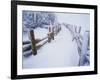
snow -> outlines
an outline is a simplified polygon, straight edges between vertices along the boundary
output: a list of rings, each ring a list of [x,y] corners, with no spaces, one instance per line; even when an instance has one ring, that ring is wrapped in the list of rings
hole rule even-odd
[[[30,41],[29,36],[29,32],[27,31],[28,32],[23,32],[23,42],[28,41]]]
[[[56,13],[58,20],[58,22],[63,23],[64,23],[68,24],[66,23],[71,24],[77,26],[77,28],[81,26],[82,28],[81,34],[82,34],[83,36],[85,31],[89,31],[90,29],[90,14],[78,13]]]
[[[74,66],[78,66],[79,62],[79,57],[77,49],[77,44],[74,42],[72,42],[72,37],[70,33],[66,27],[62,25],[61,30],[58,34],[59,35],[55,36],[55,39],[50,42],[52,43],[47,43],[41,48],[37,51],[37,55],[36,56],[32,55],[28,57],[23,57],[23,68],[49,68],[54,67],[52,68],[57,67],[63,67]]]
[[[35,39],[42,39],[46,37],[48,32],[48,29],[37,27],[38,28],[34,29]]]

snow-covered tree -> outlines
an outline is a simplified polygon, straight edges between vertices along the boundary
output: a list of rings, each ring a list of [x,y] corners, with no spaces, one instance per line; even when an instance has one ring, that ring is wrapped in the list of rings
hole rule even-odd
[[[43,12],[29,11],[23,11],[23,28],[30,28],[43,27],[43,25],[49,25],[51,21],[52,24],[54,24],[55,20],[56,22],[56,17],[54,13],[47,12]]]

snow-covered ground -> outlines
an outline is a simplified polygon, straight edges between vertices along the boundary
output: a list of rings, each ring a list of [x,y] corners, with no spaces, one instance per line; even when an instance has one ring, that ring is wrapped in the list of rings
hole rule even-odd
[[[48,32],[48,29],[37,27],[38,28],[34,29],[35,39],[42,39],[46,37]]]
[[[44,68],[59,67],[63,67],[74,66],[78,66],[79,62],[79,57],[77,49],[77,44],[74,42],[72,42],[72,37],[70,33],[66,27],[62,25],[61,28],[62,28],[60,32],[59,32],[57,36],[55,36],[55,39],[50,42],[52,43],[47,43],[43,46],[37,51],[37,55],[36,56],[32,55],[28,57],[23,57],[23,68]],[[37,35],[38,37],[38,34]]]

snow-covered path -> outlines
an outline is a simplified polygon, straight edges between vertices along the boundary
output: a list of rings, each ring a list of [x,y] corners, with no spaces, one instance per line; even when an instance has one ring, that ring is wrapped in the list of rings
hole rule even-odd
[[[63,67],[74,66],[78,66],[79,60],[79,56],[77,50],[77,46],[74,41],[73,43],[72,41],[72,37],[70,33],[66,27],[64,26],[60,27],[62,28],[60,32],[59,32],[57,36],[55,36],[55,39],[50,42],[52,43],[48,43],[46,44],[41,48],[37,51],[37,55],[36,56],[32,55],[28,57],[27,58],[23,57],[23,68],[44,68],[59,67]]]

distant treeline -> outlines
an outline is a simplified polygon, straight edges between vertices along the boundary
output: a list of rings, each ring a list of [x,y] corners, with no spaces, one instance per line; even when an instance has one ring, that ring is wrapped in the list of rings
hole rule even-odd
[[[23,10],[22,13],[22,22],[24,30],[26,28],[31,28],[35,29],[37,27],[44,27],[44,25],[55,24],[53,23],[57,22],[57,18],[55,14],[56,13],[49,12],[35,11],[31,11]]]

